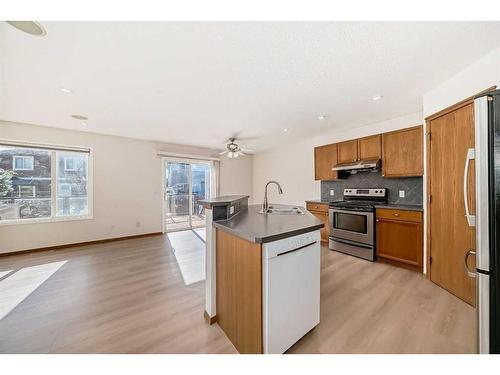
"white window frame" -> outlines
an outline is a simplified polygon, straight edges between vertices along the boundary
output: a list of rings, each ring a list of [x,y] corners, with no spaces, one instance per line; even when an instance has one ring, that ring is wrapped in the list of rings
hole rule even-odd
[[[77,158],[73,157],[64,157],[64,171],[76,171],[78,170],[77,165]],[[67,162],[68,160],[72,160],[74,163],[74,168],[68,168],[67,166]]]
[[[13,155],[13,160],[12,170],[16,171],[30,171],[34,170],[34,156],[22,155]],[[23,168],[16,168],[16,159],[22,159],[23,161]],[[24,160],[26,159],[30,159],[32,168],[24,168]]]
[[[34,185],[18,185],[18,192],[19,198],[27,198],[36,197],[36,186]],[[23,188],[24,187],[31,187],[32,189],[32,195],[30,196],[22,196],[21,192],[21,188]]]
[[[59,145],[41,144],[20,141],[6,140],[0,139],[0,144],[11,144],[18,147],[35,148],[40,145],[51,153],[51,179],[54,183],[51,192],[51,216],[46,218],[23,219],[9,220],[0,220],[0,226],[21,225],[39,223],[46,223],[72,221],[90,220],[94,220],[93,213],[93,151],[90,147],[66,146]],[[57,151],[72,152],[84,152],[88,154],[87,175],[87,199],[88,211],[86,215],[57,216]],[[13,171],[15,165],[13,163]]]

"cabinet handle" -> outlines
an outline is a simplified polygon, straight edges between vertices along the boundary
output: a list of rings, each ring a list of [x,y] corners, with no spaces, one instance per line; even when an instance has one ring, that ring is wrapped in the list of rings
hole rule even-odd
[[[395,218],[396,217],[397,217],[401,216],[397,213],[394,213]]]
[[[320,208],[318,207],[320,206],[315,206],[316,209]]]

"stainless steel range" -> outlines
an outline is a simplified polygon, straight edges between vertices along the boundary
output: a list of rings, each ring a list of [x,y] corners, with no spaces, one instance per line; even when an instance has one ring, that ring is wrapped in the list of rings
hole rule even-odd
[[[329,224],[330,228],[329,247],[330,249],[372,261],[376,261],[375,238],[375,205],[387,203],[387,192],[385,188],[365,189],[359,189],[349,188],[344,190],[344,200],[329,203]]]

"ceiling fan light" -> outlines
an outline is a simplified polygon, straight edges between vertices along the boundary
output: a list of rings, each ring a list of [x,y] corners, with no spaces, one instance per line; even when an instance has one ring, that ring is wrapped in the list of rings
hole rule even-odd
[[[231,152],[228,152],[227,156],[229,157],[227,158],[233,158],[235,157],[235,153],[233,151],[229,151]]]

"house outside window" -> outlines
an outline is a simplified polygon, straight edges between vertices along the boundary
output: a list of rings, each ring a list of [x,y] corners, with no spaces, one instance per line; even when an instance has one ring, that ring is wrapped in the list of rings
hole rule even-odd
[[[64,170],[67,171],[76,171],[77,169],[77,159],[72,157],[68,157],[64,158]]]
[[[34,169],[34,157],[32,156],[26,156],[14,155],[13,158],[13,170],[25,171],[29,171]]]
[[[91,157],[90,150],[84,151],[69,149],[51,149],[44,144],[38,148],[29,146],[4,144],[0,138],[0,224],[13,224],[30,222],[87,219],[92,217],[92,204]]]
[[[36,196],[36,187],[33,185],[18,185],[18,191],[19,197],[26,198],[31,198]]]
[[[70,197],[71,195],[71,184],[69,183],[59,183],[58,186],[58,197],[62,197],[60,198],[66,197]]]

